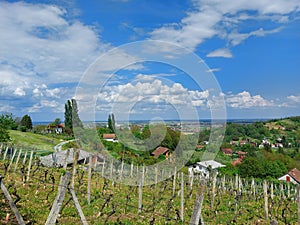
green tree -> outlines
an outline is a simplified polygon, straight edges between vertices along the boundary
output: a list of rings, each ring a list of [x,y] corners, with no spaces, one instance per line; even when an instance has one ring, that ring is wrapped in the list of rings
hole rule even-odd
[[[65,104],[65,128],[67,133],[69,134],[73,134],[73,128],[83,128],[83,125],[80,119],[78,114],[78,110],[77,103],[75,99],[70,99],[72,100],[68,100]]]
[[[287,168],[286,167],[283,163],[278,160],[274,161],[270,161],[263,157],[255,157],[247,156],[247,157],[243,159],[242,163],[238,166],[239,174],[243,177],[267,178],[269,177],[276,178],[280,177],[282,175],[287,172]]]
[[[65,111],[64,115],[65,117],[65,129],[68,134],[72,134],[73,132],[72,115],[72,105],[70,100],[68,100],[65,104]]]
[[[60,118],[56,118],[53,123],[56,127],[57,126],[61,124],[61,119]]]
[[[115,117],[113,113],[112,112],[111,117],[112,126],[114,133],[116,129],[115,124]]]
[[[0,124],[3,128],[8,129],[16,130],[18,126],[12,114],[2,114],[0,117]]]
[[[109,114],[108,119],[108,127],[111,133],[115,133],[115,119],[114,114]]]
[[[73,127],[79,128],[83,128],[83,126],[82,122],[79,117],[78,112],[78,108],[77,103],[75,99],[71,99],[72,107],[72,117]]]
[[[0,142],[6,142],[10,141],[10,138],[8,130],[5,128],[0,124]]]
[[[21,120],[20,125],[25,127],[27,129],[31,130],[32,128],[32,121],[30,116],[28,115],[24,115],[22,119]]]

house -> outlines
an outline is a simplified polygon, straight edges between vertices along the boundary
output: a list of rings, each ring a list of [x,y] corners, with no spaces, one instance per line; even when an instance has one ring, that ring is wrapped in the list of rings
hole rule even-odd
[[[156,148],[151,154],[153,156],[155,157],[153,158],[157,158],[161,155],[165,155],[167,159],[171,154],[172,153],[170,153],[168,148],[160,146]]]
[[[248,143],[247,140],[241,140],[240,143],[240,145],[244,145]]]
[[[102,136],[104,140],[114,142],[118,142],[118,141],[115,134],[113,133],[111,134],[103,134],[103,136]]]
[[[236,159],[236,160],[231,162],[231,163],[234,167],[238,164],[241,164],[242,160],[241,156],[240,158]]]
[[[233,151],[231,148],[222,148],[221,151],[226,155],[232,155]]]
[[[222,164],[213,160],[206,160],[208,161],[204,161],[198,162],[193,165],[189,166],[188,170],[189,172],[189,174],[195,174],[193,173],[199,174],[203,177],[205,178],[209,178],[210,171],[211,172],[216,172],[217,174],[217,169],[223,167],[225,167],[226,166]]]
[[[241,151],[236,151],[236,153],[240,158],[244,158],[247,154],[247,152]]]
[[[61,134],[63,133],[65,129],[65,125],[63,124],[59,124],[57,125],[53,124],[49,124],[46,129],[47,134],[48,133],[52,133]]]
[[[53,153],[49,155],[40,157],[40,162],[43,166],[50,167],[63,167],[65,163],[66,162],[68,166],[73,164],[74,160],[74,151],[72,147],[71,149],[57,152]],[[79,154],[77,162],[78,164],[82,164],[86,162],[88,159],[91,154],[92,156],[92,154],[83,150],[79,150]]]
[[[296,184],[300,184],[300,171],[296,168],[293,169],[286,174],[279,178],[278,180],[289,182]]]
[[[201,150],[206,146],[202,145],[197,145],[196,148],[197,150]]]

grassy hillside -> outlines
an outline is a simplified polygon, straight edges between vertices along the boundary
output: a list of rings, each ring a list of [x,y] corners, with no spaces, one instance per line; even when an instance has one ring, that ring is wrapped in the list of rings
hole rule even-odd
[[[23,132],[14,130],[10,130],[9,133],[12,140],[12,143],[17,146],[22,146],[27,147],[33,149],[52,151],[53,151],[54,146],[63,141],[63,140],[57,137],[53,136],[49,136],[27,132]]]

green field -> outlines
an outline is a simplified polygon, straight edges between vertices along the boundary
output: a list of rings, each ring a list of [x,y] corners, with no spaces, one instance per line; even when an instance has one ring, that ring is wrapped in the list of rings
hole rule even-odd
[[[12,140],[12,143],[16,146],[24,147],[32,149],[43,150],[52,151],[54,150],[54,146],[58,144],[64,140],[54,136],[37,134],[29,132],[23,132],[14,130],[10,130],[9,133]]]

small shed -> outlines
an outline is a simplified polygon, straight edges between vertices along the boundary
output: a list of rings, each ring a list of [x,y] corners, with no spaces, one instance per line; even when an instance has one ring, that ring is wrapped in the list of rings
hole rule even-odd
[[[151,154],[153,156],[155,157],[153,158],[157,158],[161,155],[165,155],[167,157],[170,155],[169,150],[169,149],[165,147],[160,146],[156,148]]]
[[[40,157],[40,161],[43,166],[50,167],[63,167],[66,161],[67,165],[72,165],[74,161],[74,149],[72,148],[67,150],[56,152],[46,156]],[[79,150],[79,155],[77,163],[80,164],[81,164],[87,161],[90,155],[92,155],[92,154],[88,152],[83,150]]]
[[[118,142],[118,141],[115,134],[113,133],[109,134],[103,134],[103,136],[102,136],[104,140],[114,142]]]

